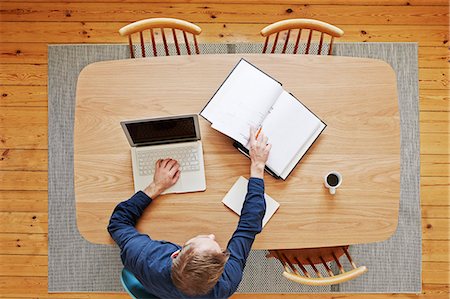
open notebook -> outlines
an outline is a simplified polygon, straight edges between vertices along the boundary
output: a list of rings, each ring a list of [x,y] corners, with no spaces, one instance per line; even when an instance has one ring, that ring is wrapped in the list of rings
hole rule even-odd
[[[278,177],[286,179],[297,164],[325,128],[326,124],[322,121],[291,94],[285,91],[280,83],[244,59],[241,59],[207,104],[199,114],[211,123],[213,128],[230,137],[242,145],[243,152],[248,151],[249,130],[251,125],[256,128],[262,127],[263,131],[268,137],[272,147],[266,166]]]
[[[236,214],[241,215],[241,211],[244,203],[247,192],[248,180],[242,176],[238,178],[238,179],[231,189],[227,193],[222,201],[225,205],[235,212]],[[279,207],[281,205],[268,195],[264,194],[266,202],[266,212],[262,222],[263,228],[277,210]]]

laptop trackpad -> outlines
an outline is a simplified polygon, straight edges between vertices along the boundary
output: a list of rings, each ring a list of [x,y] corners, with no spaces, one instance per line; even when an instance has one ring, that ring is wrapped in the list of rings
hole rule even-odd
[[[181,191],[185,189],[184,188],[185,182],[184,184],[185,179],[183,178],[183,174],[180,174],[180,178],[178,179],[177,183],[168,189],[164,192],[161,194],[178,193],[183,192]]]

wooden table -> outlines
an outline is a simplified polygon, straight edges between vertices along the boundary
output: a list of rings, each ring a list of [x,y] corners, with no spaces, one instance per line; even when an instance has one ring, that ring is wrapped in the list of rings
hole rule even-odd
[[[119,122],[123,120],[199,112],[242,56],[283,83],[284,89],[291,92],[329,125],[286,181],[276,180],[266,174],[266,192],[281,203],[280,208],[255,241],[253,249],[309,248],[374,242],[384,240],[393,234],[397,226],[400,191],[400,133],[395,73],[389,65],[379,60],[358,58],[297,55],[230,54],[148,58],[100,62],[89,65],[79,75],[76,100],[74,155],[77,222],[81,234],[88,240],[95,243],[112,243],[106,229],[112,211],[116,204],[129,198],[133,193],[133,185],[130,148]],[[191,237],[200,234],[214,233],[219,243],[225,247],[237,224],[238,217],[221,203],[222,198],[240,175],[248,177],[249,160],[234,149],[229,138],[210,128],[210,124],[200,117],[201,132],[203,141],[207,188],[205,192],[162,196],[153,202],[138,223],[138,229],[156,239],[162,239],[182,244]],[[334,197],[323,187],[323,175],[332,170],[338,170],[343,176],[343,182]]]

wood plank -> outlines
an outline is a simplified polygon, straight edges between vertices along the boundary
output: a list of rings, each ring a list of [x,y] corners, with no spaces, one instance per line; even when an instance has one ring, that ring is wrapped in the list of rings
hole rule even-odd
[[[23,233],[6,233],[2,231],[0,233],[0,242],[3,246],[0,246],[0,254],[28,255],[47,255],[48,251],[48,239],[47,234]]]
[[[420,111],[445,111],[450,112],[450,98],[449,91],[444,89],[438,90],[420,90]]]
[[[421,177],[420,186],[420,196],[422,205],[435,205],[450,206],[450,198],[449,194],[450,190],[450,177]]]
[[[47,171],[47,166],[48,160],[47,158],[48,154],[47,150],[34,150],[0,149],[0,169],[3,171]]]
[[[446,240],[423,240],[422,253],[422,260],[428,262],[450,262],[449,248],[450,246],[449,242]]]
[[[18,41],[25,42],[70,43],[127,43],[126,39],[118,34],[118,30],[129,22],[116,22],[112,23],[106,22],[37,22],[30,26],[30,22],[3,22],[0,27],[0,34],[3,42],[14,42]],[[407,25],[348,25],[334,24],[345,30],[345,36],[338,41],[361,42],[418,42],[422,46],[448,46],[448,33],[447,26]],[[262,38],[258,32],[269,23],[250,24],[207,23],[197,23],[203,30],[198,42],[220,42],[224,43],[231,42],[264,42]]]
[[[431,219],[426,218],[422,218],[422,235],[424,240],[450,240],[450,224],[449,226],[450,219],[441,219],[429,218]]]
[[[46,64],[0,64],[0,85],[47,85],[47,68],[48,68]]]
[[[449,133],[450,128],[449,119],[449,112],[439,112],[435,111],[431,112],[427,111],[421,111],[420,114],[420,132],[427,133]]]
[[[449,134],[443,133],[420,133],[420,153],[424,154],[450,155],[449,138]]]
[[[450,58],[450,50],[446,47],[423,47],[419,46],[418,53],[419,68],[425,67],[426,68],[439,68],[448,67],[449,62]]]
[[[24,63],[43,64],[47,64],[47,47],[48,47],[46,43],[38,43],[28,44],[17,42],[8,43],[0,42],[0,63]]]
[[[48,225],[48,220],[47,213],[31,212],[0,212],[0,231],[8,233],[47,233]]]
[[[43,107],[8,107],[0,109],[0,149],[47,149],[47,108]]]
[[[423,205],[421,206],[422,214],[422,218],[431,219],[446,219],[450,218],[450,206],[433,206]]]
[[[18,191],[14,190],[10,191],[0,191],[0,212],[42,212],[44,213],[48,211],[48,204],[47,206],[48,195],[47,191]]]
[[[20,255],[0,255],[0,261],[2,265],[2,270],[0,276],[11,276],[22,277],[33,276],[46,277],[48,270],[48,259],[46,255],[30,255],[26,256]]]
[[[448,67],[444,68],[421,68],[419,71],[419,87],[421,90],[430,89],[441,89],[448,90],[449,82],[449,72]]]
[[[423,262],[422,267],[422,271],[423,283],[432,284],[444,284],[449,282],[450,274],[450,265],[449,263],[437,262]]]
[[[1,17],[3,22],[10,21],[42,22],[49,21],[56,22],[73,21],[94,22],[133,22],[140,19],[161,17],[180,18],[196,23],[215,23],[219,22],[236,23],[258,23],[262,20],[269,23],[289,18],[309,18],[318,19],[333,24],[381,24],[412,25],[416,24],[439,25],[448,24],[448,6],[393,6],[388,10],[383,6],[353,6],[351,10],[344,6],[304,4],[259,4],[250,5],[243,3],[230,4],[226,3],[212,3],[207,6],[190,3],[161,3],[150,5],[143,3],[109,3],[105,5],[98,3],[2,3]]]
[[[420,172],[422,177],[431,176],[441,176],[441,177],[450,175],[450,155],[420,155]]]
[[[430,112],[420,112],[420,133],[450,133],[449,112]]]
[[[46,277],[13,277],[0,277],[0,290],[2,294],[2,298],[38,298],[42,299],[46,298],[89,299],[125,299],[130,297],[125,293],[63,293],[49,294],[47,290],[47,285],[48,281]],[[389,299],[393,298],[400,299],[419,299],[423,298],[430,299],[448,299],[448,285],[442,284],[423,284],[423,294],[355,294],[339,294],[339,299],[347,299],[351,298],[366,299]],[[282,298],[316,299],[331,299],[336,298],[336,294],[281,294]],[[280,294],[235,294],[230,298],[237,299],[251,299],[255,298],[268,299],[276,299],[280,298]],[[30,294],[30,289],[33,292]]]
[[[277,0],[277,3],[288,4],[328,4],[352,6],[357,5],[373,5],[396,6],[400,5],[413,6],[433,6],[437,5],[442,6],[448,6],[448,0],[334,0]],[[241,3],[252,4],[265,3],[272,4],[274,0],[227,0],[228,3]],[[36,3],[41,2],[75,2],[86,3],[93,2],[93,0],[32,0]],[[222,3],[222,0],[187,0],[187,2],[205,4]],[[95,2],[108,3],[120,2],[129,3],[136,2],[136,0],[98,0]],[[142,0],[143,3],[158,3],[162,0]],[[182,1],[178,0],[166,0],[163,2],[172,3],[178,3]],[[3,0],[3,2],[21,2],[24,0]]]
[[[43,172],[39,171],[38,172],[30,171],[0,171],[0,180],[2,183],[0,186],[0,191],[15,191],[25,191],[29,190],[36,191],[47,191],[47,172]]]
[[[24,86],[12,85],[6,86],[2,85],[0,88],[0,107],[12,107],[16,106],[23,107],[47,107],[47,86]]]
[[[10,43],[0,43],[0,63],[22,63],[45,64],[47,63],[47,43],[29,43],[14,42]],[[436,47],[432,47],[419,45],[419,67],[434,68],[443,68],[448,65],[449,55],[448,48],[444,46]],[[18,51],[21,54],[17,54]]]
[[[62,298],[60,299],[69,298],[77,299],[92,298],[109,298],[113,299],[120,298],[124,299],[126,298],[130,298],[128,294],[124,293],[103,293],[99,294],[91,293],[58,293],[48,294],[48,281],[47,277],[38,277],[2,276],[0,278],[0,293],[2,294],[2,298],[8,297],[13,298]]]

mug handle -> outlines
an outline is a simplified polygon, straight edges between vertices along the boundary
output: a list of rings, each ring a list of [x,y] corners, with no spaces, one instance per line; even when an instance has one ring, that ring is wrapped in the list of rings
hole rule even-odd
[[[329,190],[330,194],[334,195],[336,191],[336,188],[332,187],[330,187]]]

